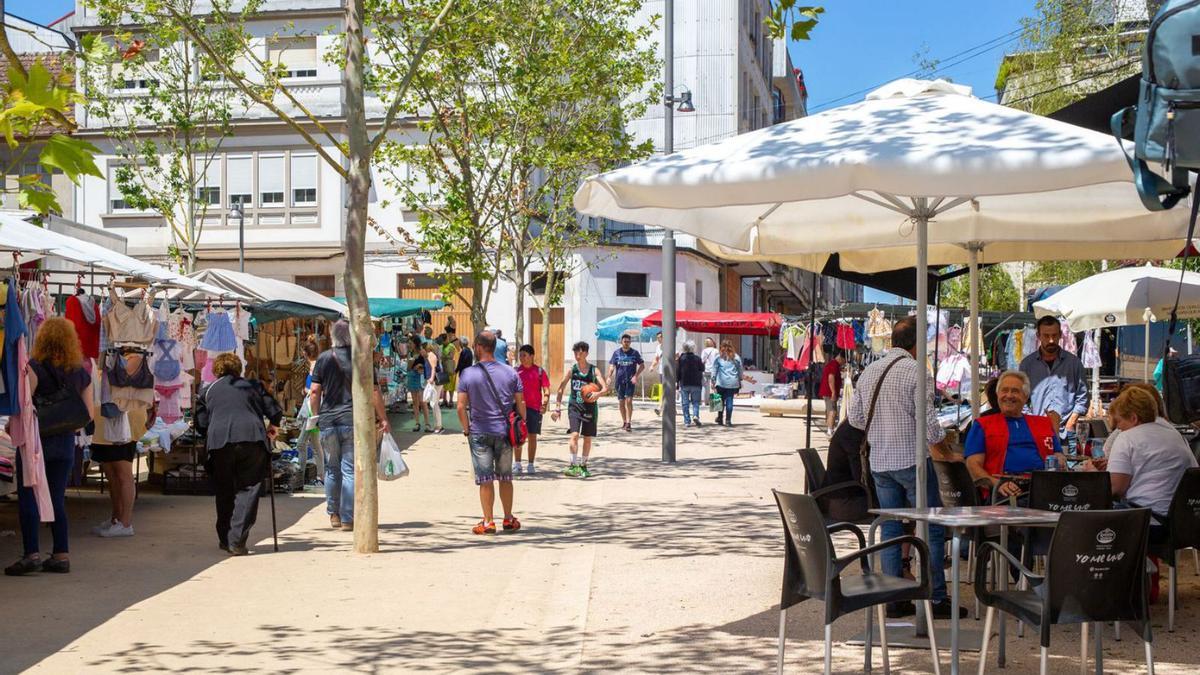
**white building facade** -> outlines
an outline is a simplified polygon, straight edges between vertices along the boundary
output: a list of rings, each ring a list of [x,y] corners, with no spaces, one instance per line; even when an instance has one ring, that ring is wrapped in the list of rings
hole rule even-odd
[[[229,207],[235,202],[243,206],[246,272],[291,281],[328,295],[343,295],[345,187],[338,175],[297,134],[265,110],[252,107],[238,116],[234,131],[206,170],[203,191],[210,204],[198,249],[198,267],[237,268],[239,227]],[[769,0],[709,0],[675,4],[675,82],[692,92],[696,112],[675,114],[675,148],[688,148],[804,115],[804,99],[785,49],[765,37],[762,19],[769,11]],[[662,306],[660,232],[638,226],[589,221],[590,226],[604,229],[603,246],[577,252],[578,273],[568,280],[562,306],[550,310],[551,354],[542,361],[552,373],[560,373],[575,341],[595,342],[595,322],[616,312]],[[327,31],[340,29],[343,11],[340,0],[266,0],[261,16],[248,25],[263,59],[280,60],[272,50],[287,49],[288,86],[338,139],[345,134],[340,70],[320,57],[336,38]],[[172,238],[160,215],[128,209],[114,181],[119,161],[102,123],[79,110],[80,134],[102,149],[97,160],[106,178],[86,178],[75,191],[72,218],[128,237],[130,254],[164,262]],[[680,310],[747,311],[774,309],[764,295],[743,292],[765,276],[795,273],[787,270],[764,275],[763,268],[725,265],[699,251],[688,237],[678,237],[677,294]],[[388,241],[369,230],[366,282],[370,297],[437,297],[434,263],[418,254],[398,253]],[[524,335],[515,336],[517,303],[513,284],[499,282],[488,305],[487,323],[503,329],[510,342],[538,342],[541,312],[533,295],[525,300]],[[383,180],[377,178],[371,215],[386,231],[407,230],[415,236],[416,214],[403,210]],[[643,118],[630,122],[634,133],[662,145],[663,107],[653,105]],[[75,37],[102,30],[81,1],[72,20]],[[454,314],[462,334],[473,329],[462,300],[443,298],[452,304],[443,314]],[[662,12],[662,0],[647,0],[638,20],[649,22]],[[421,142],[415,127],[401,123],[391,133],[406,142]],[[368,115],[378,123],[384,113],[379,100],[368,98]],[[593,347],[593,355],[605,356],[612,347]],[[280,42],[277,33],[302,35]],[[126,94],[137,96],[136,81]],[[331,141],[325,151],[338,154]]]

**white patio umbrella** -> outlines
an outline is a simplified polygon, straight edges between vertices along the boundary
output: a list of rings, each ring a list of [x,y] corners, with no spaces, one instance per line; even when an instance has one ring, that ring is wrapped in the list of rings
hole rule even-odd
[[[1185,214],[1174,211],[1149,213],[1140,205],[1123,152],[1109,136],[973,98],[968,88],[941,81],[900,80],[874,91],[865,101],[590,177],[578,189],[573,203],[583,213],[619,221],[660,226],[698,236],[732,252],[780,262],[812,265],[814,257],[838,251],[844,269],[867,272],[936,264],[1120,257],[1172,257],[1182,246],[1186,233]],[[917,415],[918,503],[924,505],[925,417]],[[928,275],[917,272],[918,334],[925,334]],[[927,398],[927,381],[918,377],[917,401]],[[918,340],[918,361],[926,359],[924,341]]]
[[[1180,303],[1177,316],[1182,319],[1200,318],[1200,273],[1148,266],[1122,268],[1100,273],[1077,282],[1034,304],[1035,316],[1057,316],[1066,319],[1073,331],[1080,331],[1106,327],[1141,325],[1146,327],[1146,365],[1144,369],[1144,380],[1149,380],[1149,324],[1161,318],[1169,317],[1178,295]]]

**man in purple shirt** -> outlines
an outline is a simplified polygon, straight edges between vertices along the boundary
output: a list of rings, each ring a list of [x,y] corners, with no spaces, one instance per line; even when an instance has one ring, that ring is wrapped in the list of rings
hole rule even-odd
[[[458,381],[457,413],[470,447],[476,483],[479,487],[483,518],[473,529],[474,534],[494,534],[496,530],[493,514],[495,492],[493,482],[500,481],[500,497],[504,512],[503,529],[514,531],[520,529],[520,522],[513,514],[513,488],[512,481],[513,449],[507,436],[508,415],[514,408],[524,420],[526,413],[521,381],[515,370],[495,360],[496,334],[488,329],[477,334],[474,345],[476,364],[463,370]]]

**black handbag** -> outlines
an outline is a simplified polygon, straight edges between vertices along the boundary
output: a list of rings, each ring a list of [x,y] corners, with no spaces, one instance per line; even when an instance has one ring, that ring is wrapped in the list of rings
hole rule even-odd
[[[57,386],[50,393],[42,395],[34,394],[33,401],[39,425],[39,431],[42,436],[51,436],[74,432],[86,426],[91,420],[91,415],[80,393],[63,386],[53,366],[47,366],[43,370],[50,375],[51,382]]]
[[[1193,194],[1189,225],[1183,259],[1180,284],[1171,314],[1167,340],[1164,348],[1163,367],[1163,396],[1168,418],[1174,424],[1188,424],[1200,420],[1200,355],[1187,355],[1179,357],[1170,357],[1170,343],[1174,336],[1177,324],[1177,313],[1182,293],[1183,277],[1200,206],[1200,195]]]

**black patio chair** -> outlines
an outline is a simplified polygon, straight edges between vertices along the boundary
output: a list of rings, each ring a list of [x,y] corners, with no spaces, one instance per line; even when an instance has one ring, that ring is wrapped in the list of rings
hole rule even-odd
[[[1168,632],[1173,632],[1174,626],[1175,608],[1177,600],[1177,580],[1178,550],[1200,547],[1200,467],[1186,470],[1175,491],[1168,513],[1166,517],[1154,516],[1164,525],[1150,529],[1153,535],[1150,545],[1150,553],[1158,558],[1169,567],[1168,612]]]
[[[787,609],[809,598],[824,602],[824,674],[830,674],[832,652],[831,625],[839,617],[863,609],[867,610],[868,639],[865,654],[865,663],[869,671],[872,618],[871,607],[875,608],[878,616],[885,674],[890,671],[884,611],[885,603],[907,601],[924,601],[935,675],[941,675],[932,617],[929,549],[924,541],[908,534],[867,547],[863,531],[851,523],[826,524],[814,497],[773,491],[784,526],[787,544],[780,610],[780,627],[777,672],[783,673]],[[907,542],[919,553],[921,569],[918,581],[884,575],[871,570],[870,556],[878,551]],[[859,550],[838,558],[830,534],[843,531],[855,534]],[[842,573],[856,561],[860,564],[860,574]]]
[[[831,485],[826,485],[826,470],[816,448],[802,448],[797,450],[805,470],[805,493],[815,499],[821,512],[827,523],[840,522],[849,522],[857,524],[869,524],[874,517],[868,512],[871,502],[871,496],[868,489],[861,483],[854,480],[844,481]]]
[[[982,496],[965,463],[960,461],[933,460],[932,462],[943,507],[973,507],[987,504]],[[977,558],[978,546],[990,536],[994,538],[998,536],[998,528],[971,528],[968,544],[968,569],[967,578],[968,584],[972,581]],[[976,598],[974,616],[977,621],[980,617],[979,604]],[[957,560],[951,564],[958,564]]]
[[[1099,510],[1112,510],[1111,478],[1109,472],[1059,471],[1034,471],[1031,478],[1028,504],[1029,508],[1061,512]],[[1026,536],[1028,557],[1046,555],[1054,531],[1047,528],[1030,528]],[[1029,558],[1022,561],[1029,566]]]
[[[1145,571],[1150,513],[1149,509],[1128,509],[1123,510],[1073,511],[1062,513],[1050,543],[1044,575],[1034,574],[1015,557],[993,542],[985,542],[981,547],[975,582],[976,593],[987,608],[978,673],[982,675],[986,666],[988,644],[995,613],[998,609],[1040,629],[1040,673],[1046,674],[1051,625],[1084,623],[1082,650],[1086,655],[1086,624],[1095,624],[1097,672],[1102,672],[1100,623],[1123,621],[1139,623],[1149,672],[1153,674],[1152,636],[1149,615],[1147,575]],[[994,555],[1019,572],[1032,589],[996,590],[988,587],[986,577]]]

